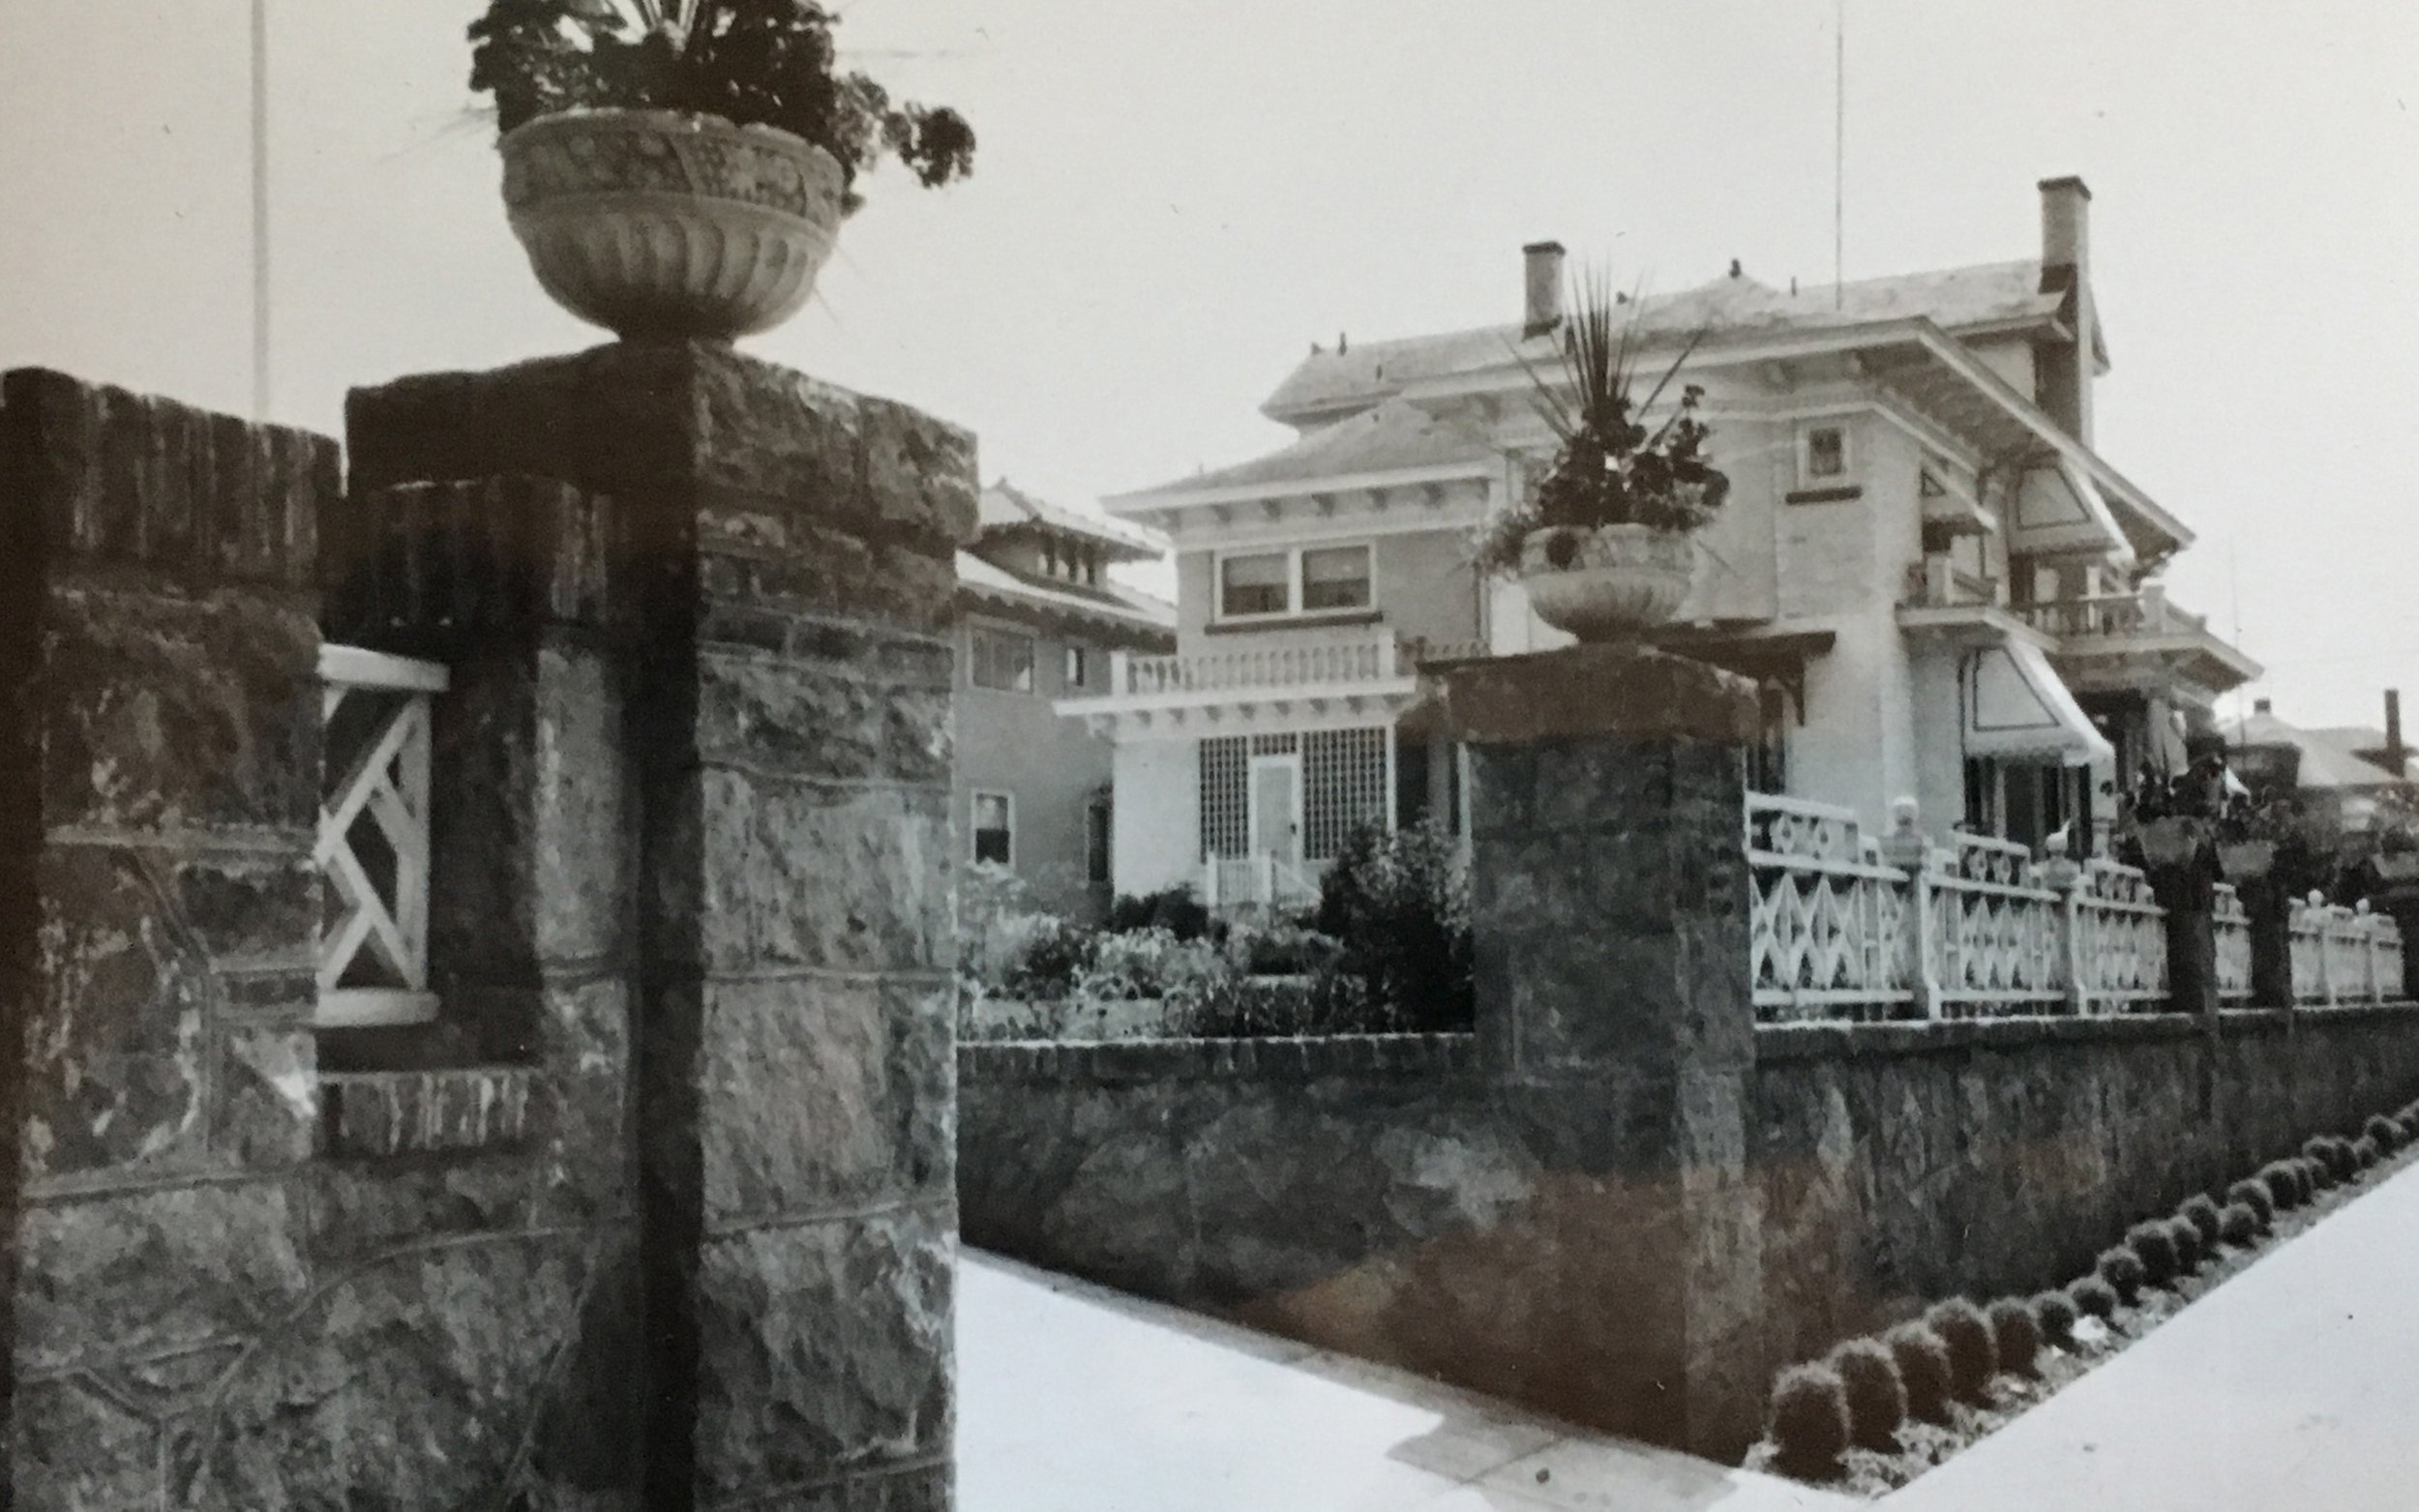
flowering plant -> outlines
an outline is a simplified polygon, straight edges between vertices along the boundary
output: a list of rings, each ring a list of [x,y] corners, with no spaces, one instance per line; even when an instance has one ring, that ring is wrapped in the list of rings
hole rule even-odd
[[[1643,417],[1659,403],[1703,337],[1693,336],[1641,400],[1635,393],[1641,334],[1637,302],[1614,297],[1608,280],[1598,272],[1573,283],[1573,311],[1564,333],[1559,384],[1523,364],[1536,389],[1536,408],[1558,441],[1553,463],[1532,496],[1497,517],[1480,544],[1481,564],[1506,575],[1519,572],[1527,539],[1538,531],[1552,532],[1544,548],[1547,561],[1558,568],[1575,560],[1584,534],[1605,525],[1639,524],[1669,533],[1688,533],[1709,522],[1725,499],[1730,480],[1704,458],[1711,430],[1700,417],[1702,386],[1686,384],[1669,415],[1650,429]]]
[[[493,96],[503,133],[540,116],[578,108],[653,108],[719,116],[739,125],[760,124],[787,131],[827,151],[839,163],[848,186],[845,208],[855,209],[854,175],[882,150],[909,166],[927,187],[969,174],[975,142],[971,127],[952,108],[892,103],[886,91],[864,74],[835,70],[834,15],[813,0],[491,0],[486,13],[468,28],[474,45],[471,88]]]

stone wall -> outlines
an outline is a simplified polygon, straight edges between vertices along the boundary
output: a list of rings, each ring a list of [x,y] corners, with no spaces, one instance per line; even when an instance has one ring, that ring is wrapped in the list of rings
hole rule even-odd
[[[0,1382],[1,1503],[26,1509],[384,1505],[603,1509],[779,1504],[919,1509],[949,1505],[950,1015],[947,1010],[948,554],[972,514],[971,440],[923,417],[720,352],[619,348],[502,372],[421,379],[357,398],[350,489],[334,443],[28,371],[0,386],[0,679],[19,716],[0,724],[0,1327],[14,1347]],[[442,661],[453,683],[435,701],[431,952],[438,1023],[375,1030],[313,1025],[324,889],[314,856],[322,779],[320,638]]]

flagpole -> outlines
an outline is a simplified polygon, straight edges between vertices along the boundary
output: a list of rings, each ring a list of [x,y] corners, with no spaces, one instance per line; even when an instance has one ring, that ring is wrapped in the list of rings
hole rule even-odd
[[[1844,0],[1836,0],[1835,9],[1835,308],[1843,308],[1844,248]]]
[[[253,374],[253,418],[266,422],[270,403],[270,372],[268,142],[267,65],[268,53],[266,0],[251,0],[251,131]]]

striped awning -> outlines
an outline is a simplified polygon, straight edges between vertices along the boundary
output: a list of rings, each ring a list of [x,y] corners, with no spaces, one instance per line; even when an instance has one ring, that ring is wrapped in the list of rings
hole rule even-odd
[[[2038,647],[2029,642],[2015,640],[1970,652],[1960,673],[1964,753],[1970,756],[2078,765],[2113,759],[2113,749],[2092,723]]]

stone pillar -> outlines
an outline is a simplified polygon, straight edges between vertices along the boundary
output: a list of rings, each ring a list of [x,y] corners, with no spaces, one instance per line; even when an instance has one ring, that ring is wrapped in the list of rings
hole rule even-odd
[[[0,1391],[0,1506],[176,1506],[179,1468],[194,1460],[213,1390],[265,1319],[284,1319],[311,1291],[294,1174],[312,1154],[319,1115],[310,1031],[320,891],[314,861],[320,751],[314,515],[338,483],[335,444],[33,371],[0,378],[0,1339],[14,1346]]]
[[[666,1509],[816,1500],[922,1510],[950,1504],[953,1097],[949,800],[954,547],[971,531],[976,488],[971,437],[896,403],[858,397],[711,344],[615,345],[491,372],[422,376],[353,395],[348,413],[356,491],[425,481],[543,477],[612,500],[630,585],[631,633],[613,661],[633,793],[641,1270],[646,1338],[645,1506]]]
[[[1447,727],[1473,747],[1472,875],[1479,1031],[1504,1104],[1546,1172],[1533,1289],[1553,1301],[1551,1356],[1593,1362],[1568,1381],[1568,1412],[1621,1431],[1732,1460],[1755,1438],[1769,1377],[1757,1326],[1761,1283],[1760,1205],[1747,1171],[1747,1130],[1754,1058],[1743,753],[1759,726],[1752,683],[1684,658],[1627,646],[1583,646],[1544,654],[1460,664],[1447,671]]]
[[[2248,921],[2252,958],[2252,989],[2250,1002],[2255,1007],[2287,1009],[2296,1005],[2292,975],[2290,920],[2291,898],[2274,873],[2244,881],[2239,891]]]
[[[2165,925],[2170,1011],[2215,1018],[2219,1008],[2214,925],[2215,884],[2220,878],[2214,849],[2204,840],[2184,861],[2154,863],[2145,870],[2155,899],[2166,911]]]

